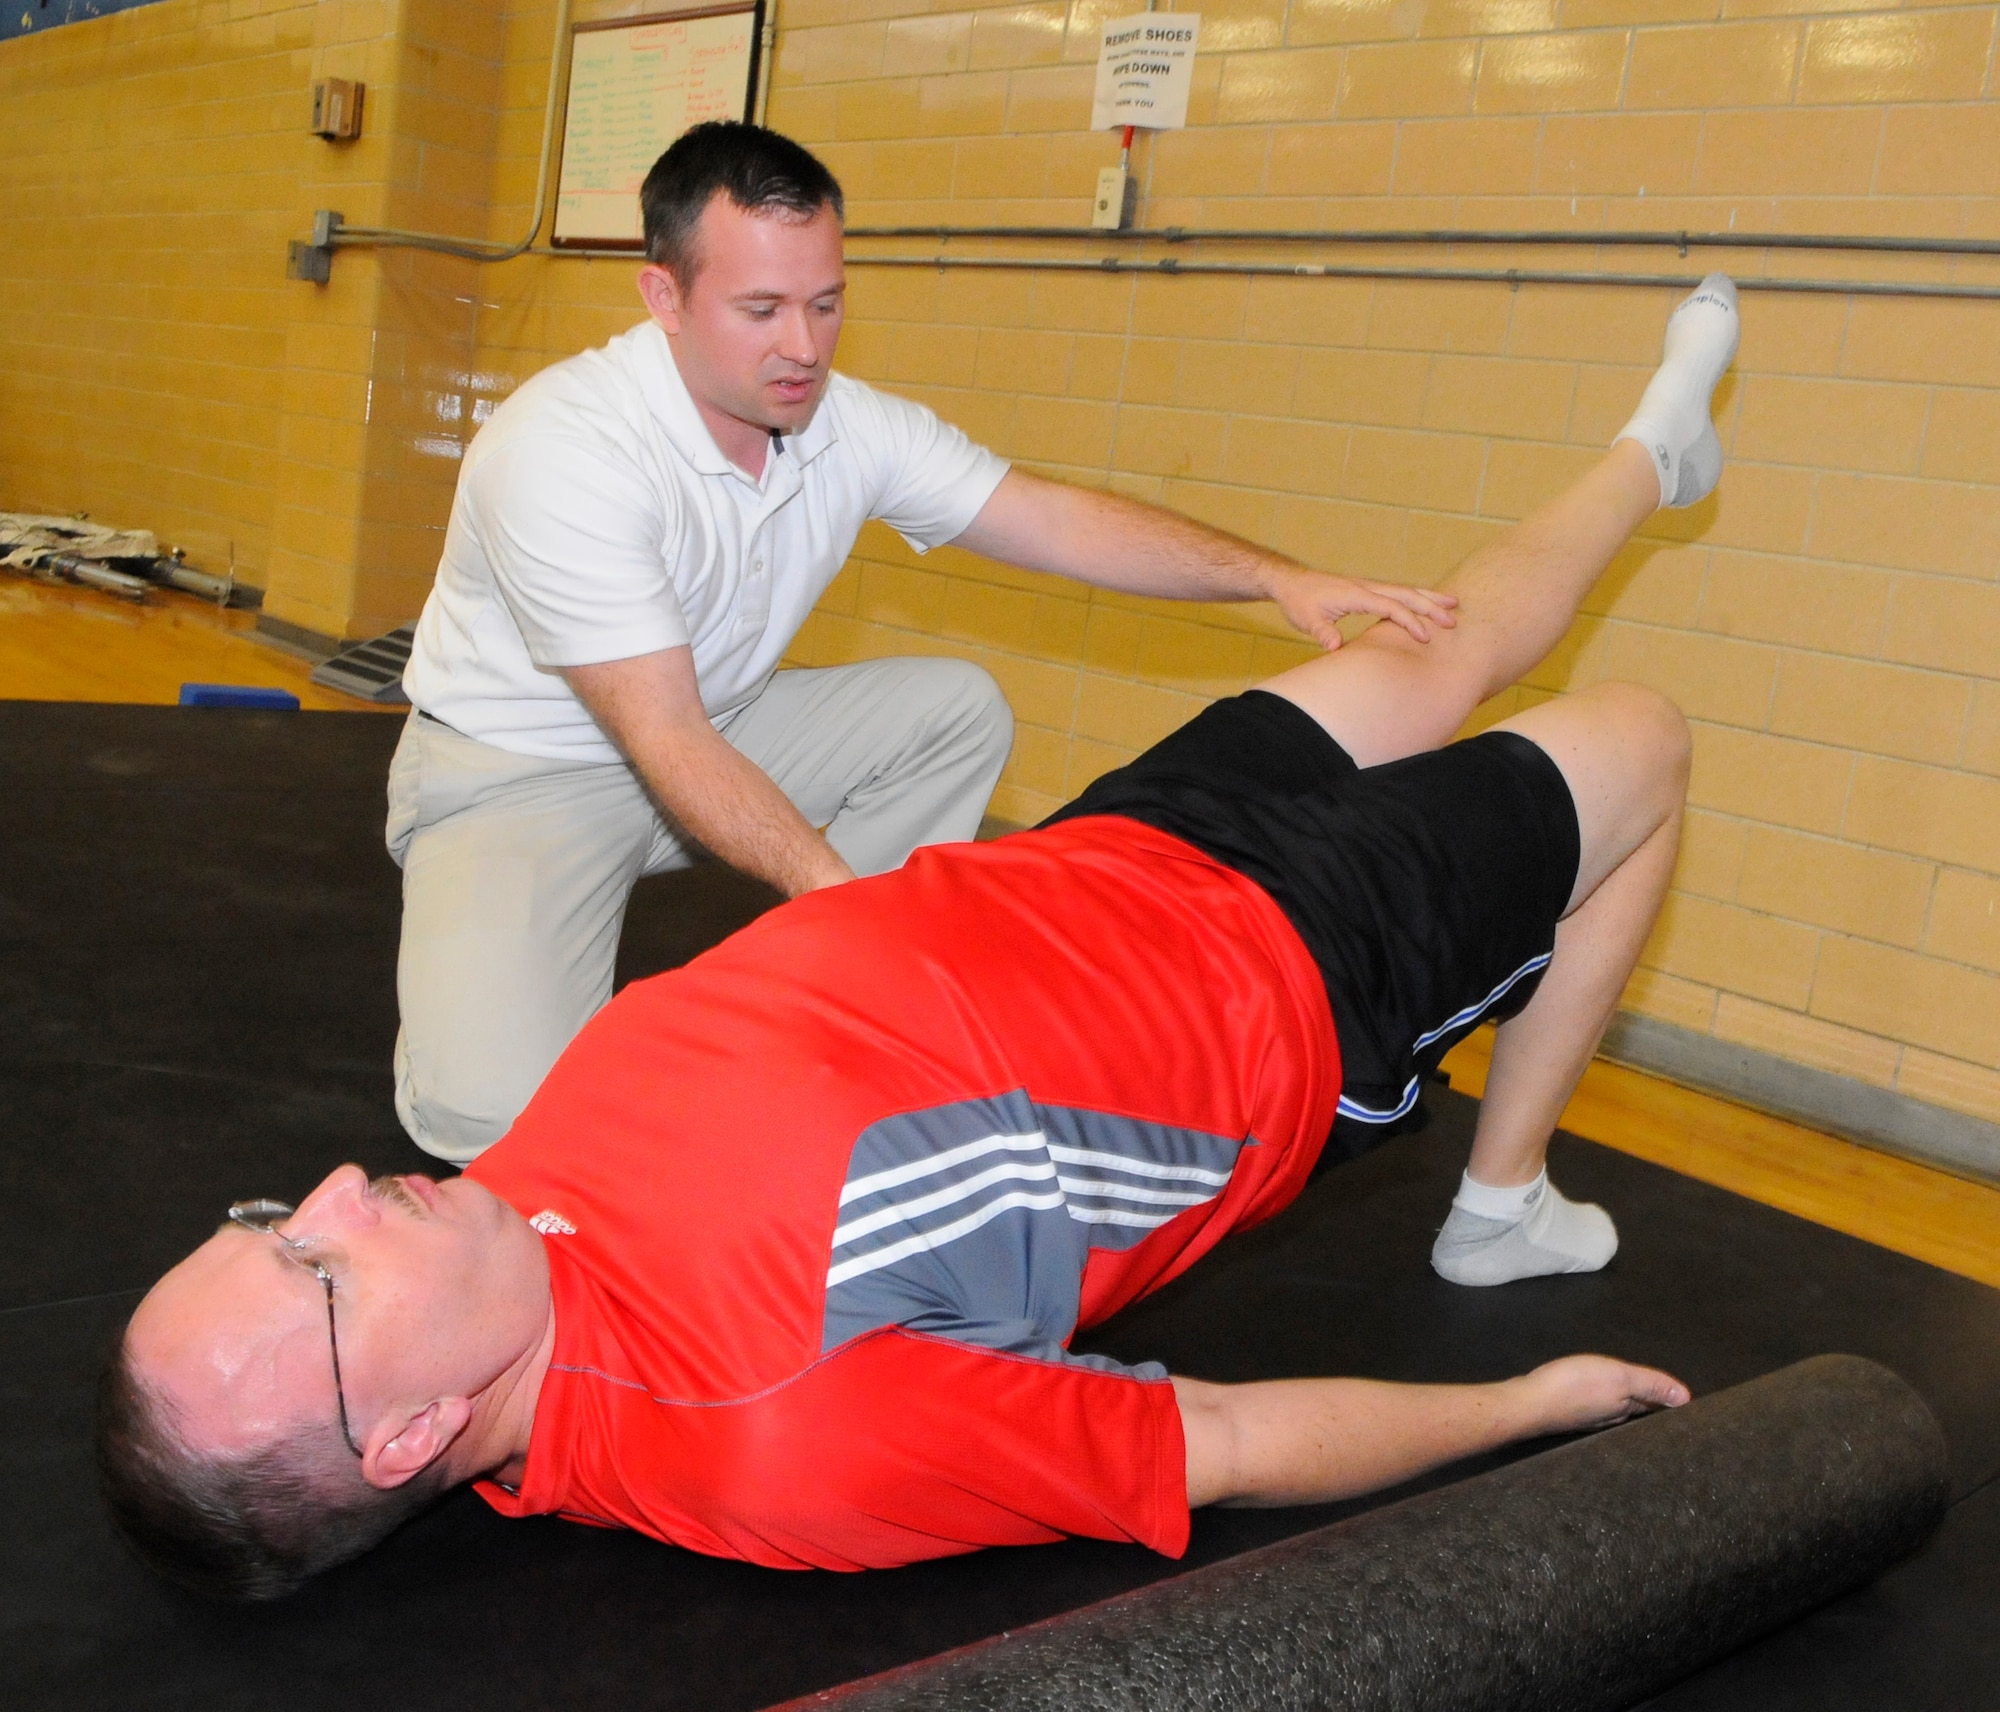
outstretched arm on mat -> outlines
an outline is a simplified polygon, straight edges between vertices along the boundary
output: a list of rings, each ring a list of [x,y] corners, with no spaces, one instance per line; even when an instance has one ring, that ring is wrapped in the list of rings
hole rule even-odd
[[[1354,1379],[1303,1379],[1228,1385],[1174,1378],[1186,1446],[1188,1504],[1263,1507],[1329,1502],[1384,1489],[1434,1468],[1521,1440],[1598,1428],[1689,1400],[1688,1388],[1662,1372],[1590,1354],[1556,1360],[1514,1379],[1483,1385],[1413,1385]]]

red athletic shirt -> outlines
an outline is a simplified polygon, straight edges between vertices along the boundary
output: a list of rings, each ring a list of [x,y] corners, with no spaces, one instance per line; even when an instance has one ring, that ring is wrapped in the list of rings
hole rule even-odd
[[[922,849],[902,870],[795,899],[682,969],[629,986],[578,1035],[509,1134],[468,1170],[544,1233],[557,1333],[519,1491],[480,1485],[496,1509],[626,1526],[691,1549],[777,1567],[863,1568],[1074,1535],[1133,1540],[1174,1556],[1186,1548],[1185,1454],[1175,1396],[1162,1368],[1070,1354],[1069,1337],[1178,1274],[1229,1232],[1271,1216],[1301,1188],[1335,1115],[1340,1070],[1322,978],[1281,911],[1257,885],[1166,834],[1118,817],[1093,817],[987,844]]]

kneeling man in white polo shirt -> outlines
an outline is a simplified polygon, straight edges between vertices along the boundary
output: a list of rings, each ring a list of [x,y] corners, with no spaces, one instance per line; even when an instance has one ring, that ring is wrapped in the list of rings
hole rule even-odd
[[[1382,614],[1418,637],[1451,620],[1449,595],[1323,575],[1169,512],[1022,474],[925,409],[831,371],[843,312],[842,193],[822,164],[795,143],[753,125],[698,125],[661,156],[641,191],[648,259],[638,284],[651,318],[607,345],[542,370],[501,405],[467,448],[435,587],[423,612],[405,681],[414,709],[389,777],[388,845],[404,870],[396,1105],[411,1136],[431,1154],[463,1163],[504,1134],[560,1051],[610,995],[622,916],[634,881],[711,854],[792,895],[899,866],[916,846],[972,837],[1010,749],[1012,716],[991,677],[961,660],[910,657],[818,670],[778,670],[784,652],[870,518],[884,519],[920,551],[950,541],[1004,561],[1135,593],[1203,600],[1273,599],[1296,627],[1332,647],[1344,614]]]

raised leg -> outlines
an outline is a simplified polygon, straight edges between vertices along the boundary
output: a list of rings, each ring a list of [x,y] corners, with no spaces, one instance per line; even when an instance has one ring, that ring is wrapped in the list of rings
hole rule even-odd
[[[1602,1209],[1569,1203],[1547,1183],[1544,1162],[1549,1136],[1609,1020],[1660,904],[1673,867],[1687,774],[1688,736],[1678,711],[1651,691],[1606,684],[1504,722],[1552,755],[1576,801],[1583,846],[1578,879],[1534,1000],[1500,1030],[1467,1175],[1432,1257],[1440,1274],[1468,1285],[1600,1267],[1616,1252],[1616,1230]],[[1707,495],[1721,472],[1721,450],[1710,420],[1711,395],[1733,358],[1739,333],[1735,290],[1726,277],[1712,274],[1669,320],[1662,364],[1608,454],[1569,490],[1466,560],[1445,586],[1458,596],[1457,623],[1420,644],[1392,626],[1377,625],[1353,644],[1263,683],[1313,716],[1363,769],[1442,746],[1477,707],[1538,664],[1573,623],[1584,597],[1639,524],[1664,503],[1683,507]]]
[[[1663,503],[1684,507],[1707,495],[1720,475],[1722,453],[1709,417],[1712,394],[1736,352],[1739,327],[1735,289],[1725,275],[1714,274],[1678,306],[1669,320],[1661,365],[1608,455],[1568,491],[1465,561],[1444,586],[1460,597],[1455,628],[1435,627],[1428,643],[1419,643],[1390,625],[1378,624],[1348,647],[1269,680],[1260,687],[1292,700],[1319,721],[1362,767],[1374,765],[1445,744],[1479,704],[1515,682],[1549,652],[1575,619],[1582,600],[1638,525]]]
[[[1293,701],[1325,727],[1361,767],[1372,766],[1444,745],[1482,702],[1512,684],[1548,654],[1573,622],[1585,596],[1638,525],[1658,509],[1660,488],[1652,460],[1639,444],[1621,440],[1583,479],[1499,538],[1473,553],[1444,584],[1460,597],[1455,628],[1434,628],[1429,642],[1419,643],[1394,626],[1378,624],[1345,648],[1269,679],[1259,687]]]

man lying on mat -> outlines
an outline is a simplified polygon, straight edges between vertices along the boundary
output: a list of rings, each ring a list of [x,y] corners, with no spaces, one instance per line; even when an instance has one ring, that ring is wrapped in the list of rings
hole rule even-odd
[[[859,1568],[1080,1534],[1182,1551],[1192,1505],[1310,1503],[1363,1492],[1516,1439],[1604,1424],[1687,1397],[1665,1373],[1579,1355],[1495,1385],[1407,1386],[1337,1378],[1219,1386],[1070,1351],[1070,1340],[1291,1201],[1321,1161],[1356,1154],[1389,1130],[1441,1053],[1485,1017],[1503,1018],[1465,1180],[1432,1255],[1442,1276],[1466,1285],[1602,1267],[1617,1247],[1611,1220],[1546,1183],[1546,1142],[1646,939],[1673,863],[1689,746],[1680,714],[1650,690],[1602,684],[1450,743],[1470,712],[1548,652],[1629,532],[1663,501],[1699,498],[1719,472],[1707,401],[1735,346],[1734,291],[1715,278],[1675,313],[1665,362],[1628,434],[1588,476],[1458,571],[1459,623],[1420,644],[1391,625],[1206,712],[1031,833],[919,852],[901,871],[797,898],[684,969],[630,987],[580,1033],[508,1136],[453,1181],[335,1171],[296,1209],[249,1201],[140,1305],[106,1380],[99,1449],[113,1512],[153,1563],[208,1587],[268,1597],[371,1545],[426,1501],[466,1480],[506,1515],[558,1513],[769,1566]]]

